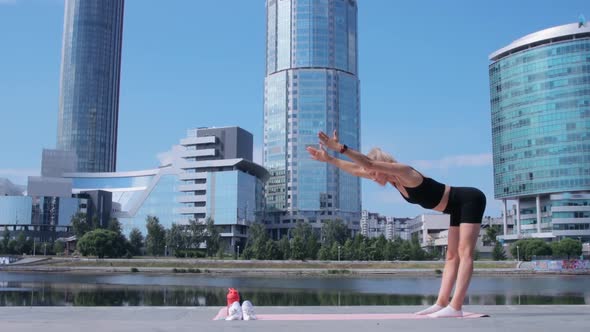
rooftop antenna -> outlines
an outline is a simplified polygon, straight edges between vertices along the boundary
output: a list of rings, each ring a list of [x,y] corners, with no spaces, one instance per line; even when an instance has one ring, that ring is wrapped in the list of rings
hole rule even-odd
[[[578,28],[585,27],[586,25],[586,20],[583,14],[581,14],[579,15]]]

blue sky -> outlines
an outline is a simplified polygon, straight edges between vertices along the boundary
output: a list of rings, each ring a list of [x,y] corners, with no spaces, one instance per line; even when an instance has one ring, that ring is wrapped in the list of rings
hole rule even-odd
[[[493,181],[488,74],[488,55],[518,38],[544,28],[575,22],[580,14],[590,15],[590,3],[586,1],[511,0],[485,1],[464,0],[428,1],[359,0],[359,75],[361,82],[361,143],[364,151],[379,146],[437,180],[458,186],[480,187],[488,197],[487,215],[500,215],[499,203],[493,199]],[[255,157],[260,160],[263,124],[263,88],[265,57],[265,0],[234,0],[216,1],[194,0],[126,0],[118,142],[118,170],[134,170],[158,167],[158,155],[170,149],[191,127],[239,125],[254,134]],[[25,185],[27,175],[39,175],[42,148],[55,148],[56,139],[60,64],[64,8],[64,0],[0,0],[0,176]],[[363,180],[363,209],[395,216],[412,216],[425,212],[421,208],[405,203],[392,187],[383,188]]]

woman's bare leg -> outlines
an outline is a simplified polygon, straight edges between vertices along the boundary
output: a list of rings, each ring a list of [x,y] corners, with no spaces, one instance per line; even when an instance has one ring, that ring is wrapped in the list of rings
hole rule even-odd
[[[480,224],[474,224],[462,223],[459,228],[459,245],[458,250],[459,260],[459,264],[454,293],[453,297],[449,305],[442,309],[429,315],[431,317],[437,318],[452,317],[463,317],[462,306],[471,278],[473,271],[473,253],[480,229]]]
[[[448,233],[448,243],[445,257],[445,264],[438,296],[436,303],[432,306],[416,313],[420,315],[427,315],[438,311],[446,307],[449,303],[451,293],[456,280],[459,263],[458,246],[459,248],[459,227],[455,226],[450,226]]]
[[[473,255],[477,239],[478,238],[481,226],[479,223],[461,223],[460,228],[459,247],[458,251],[459,255],[459,264],[458,273],[455,290],[450,306],[457,310],[461,310],[473,272]]]
[[[436,304],[444,307],[448,305],[453,287],[456,281],[460,261],[458,252],[459,244],[460,228],[456,226],[450,226],[448,233],[448,242],[445,265],[442,276],[441,284]]]

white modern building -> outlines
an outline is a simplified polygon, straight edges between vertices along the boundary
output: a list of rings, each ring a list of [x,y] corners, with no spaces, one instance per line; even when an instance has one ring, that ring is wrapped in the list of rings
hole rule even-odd
[[[386,239],[393,240],[395,236],[395,231],[394,218],[392,217],[384,216],[377,213],[373,213],[366,210],[363,210],[361,214],[360,225],[360,233],[364,236],[371,238],[378,237],[384,235]]]
[[[252,134],[238,127],[225,127],[223,128],[202,128],[189,130],[187,137],[180,141],[185,150],[180,154],[184,161],[180,167],[181,171],[179,177],[180,183],[178,187],[179,195],[177,199],[183,206],[177,209],[181,223],[187,223],[191,219],[202,222],[209,218],[213,220],[225,242],[226,247],[231,248],[238,246],[244,247],[247,236],[247,230],[252,223],[259,221],[264,209],[263,190],[264,182],[268,176],[268,172],[261,166],[252,161],[253,144]]]

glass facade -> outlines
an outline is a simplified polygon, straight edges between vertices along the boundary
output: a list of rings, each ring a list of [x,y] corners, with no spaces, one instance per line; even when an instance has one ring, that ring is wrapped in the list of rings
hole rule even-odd
[[[342,142],[354,149],[360,149],[360,124],[359,81],[357,75],[357,11],[356,0],[267,0],[267,69],[265,81],[264,116],[264,145],[263,162],[271,176],[265,187],[266,207],[269,212],[278,211],[302,215],[314,220],[320,215],[338,215],[348,219],[359,220],[361,207],[360,180],[329,165],[313,161],[305,150],[308,145],[317,146],[317,134],[320,130],[330,133],[337,128]]]
[[[116,158],[119,94],[120,71],[123,23],[124,0],[66,0],[65,5],[58,124],[57,149],[75,151],[77,156],[77,172],[114,172],[116,168]]]
[[[179,182],[177,175],[169,174],[161,176],[158,181],[151,190],[147,192],[147,196],[138,198],[141,202],[135,213],[129,217],[120,217],[119,220],[123,227],[123,233],[128,236],[133,228],[138,228],[145,236],[147,233],[146,222],[147,216],[154,216],[158,217],[160,223],[165,229],[170,229],[173,223],[176,223],[179,217],[176,211],[181,205],[176,199],[178,192],[175,190]],[[113,202],[116,196],[113,193]]]
[[[146,220],[149,215],[158,217],[160,224],[166,228],[170,228],[172,224],[179,221],[179,216],[176,211],[183,206],[177,200],[178,193],[177,188],[180,182],[178,178],[178,170],[171,168],[163,168],[156,171],[145,171],[139,172],[135,175],[131,174],[118,177],[116,172],[109,177],[103,173],[94,177],[72,174],[72,184],[74,192],[78,192],[86,190],[104,190],[112,193],[113,210],[112,217],[116,218],[121,222],[123,233],[128,236],[133,228],[138,228],[143,234],[147,234]]]
[[[492,63],[489,68],[492,121],[495,198],[512,198],[522,196],[556,192],[590,190],[590,36],[551,43],[529,48],[506,56]]]
[[[584,241],[590,240],[590,208],[588,204],[590,197],[590,28],[575,23],[551,28],[528,35],[493,53],[490,57],[492,62],[489,66],[495,197],[503,200],[504,220],[506,226],[507,200],[516,200],[512,217],[515,226],[510,233],[505,229],[504,239],[513,240],[529,237],[554,238],[570,237]]]
[[[8,225],[31,224],[32,216],[32,197],[26,196],[0,196],[0,225]]]
[[[245,173],[241,171],[235,170],[236,171],[210,172],[207,175],[207,216],[211,217],[214,221],[215,225],[234,225],[237,223],[250,223],[255,221],[255,211],[257,207],[257,200],[255,194],[258,181],[256,177]]]
[[[29,222],[34,225],[70,226],[72,217],[79,212],[86,211],[81,208],[87,204],[87,199],[82,198],[47,196],[32,196],[32,217]]]

